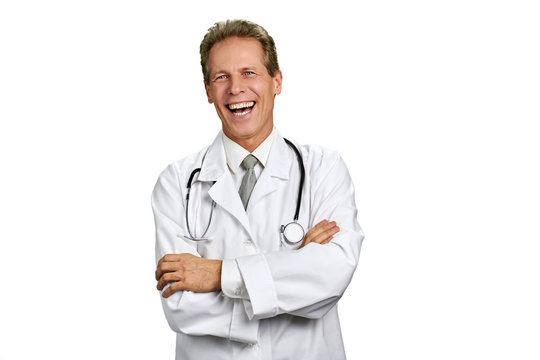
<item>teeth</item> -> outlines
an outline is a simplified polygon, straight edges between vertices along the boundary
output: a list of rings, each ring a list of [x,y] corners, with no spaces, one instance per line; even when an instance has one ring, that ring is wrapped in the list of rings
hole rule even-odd
[[[232,104],[228,105],[229,109],[233,110],[238,109],[249,107],[251,107],[255,104],[254,103],[252,100],[251,102],[247,102],[235,104]]]
[[[236,116],[242,116],[247,114],[251,112],[251,109],[249,108],[244,111],[240,113],[232,113]]]

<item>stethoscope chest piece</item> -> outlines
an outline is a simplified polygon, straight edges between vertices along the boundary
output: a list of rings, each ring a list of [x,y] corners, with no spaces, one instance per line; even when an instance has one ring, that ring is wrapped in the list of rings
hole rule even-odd
[[[283,235],[283,238],[290,244],[296,244],[303,240],[305,233],[304,228],[296,220],[285,225],[282,225],[280,230]]]

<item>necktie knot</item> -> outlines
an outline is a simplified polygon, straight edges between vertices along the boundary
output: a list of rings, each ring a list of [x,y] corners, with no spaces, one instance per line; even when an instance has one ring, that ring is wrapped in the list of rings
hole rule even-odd
[[[248,170],[253,169],[256,164],[257,164],[258,160],[256,157],[250,154],[251,155],[246,156],[242,162],[241,165],[245,170]]]

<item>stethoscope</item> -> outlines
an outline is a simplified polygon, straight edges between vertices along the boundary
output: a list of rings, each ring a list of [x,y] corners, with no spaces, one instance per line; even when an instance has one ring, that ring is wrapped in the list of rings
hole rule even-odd
[[[303,226],[298,221],[302,198],[302,193],[305,176],[305,170],[301,154],[294,144],[287,139],[284,139],[287,144],[292,148],[296,155],[300,170],[301,175],[295,213],[293,221],[285,225],[281,225],[280,230],[281,233],[286,242],[293,245],[298,243],[303,240],[305,233]],[[189,223],[189,201],[192,182],[195,175],[201,171],[201,168],[196,168],[191,173],[187,183],[186,206],[185,216],[187,229],[189,236],[183,236],[188,239],[195,241],[210,241],[211,239],[205,236],[211,224],[214,209],[216,205],[215,201],[212,202],[209,219],[208,223],[202,235],[198,237],[192,234]],[[204,156],[200,165],[204,162]]]

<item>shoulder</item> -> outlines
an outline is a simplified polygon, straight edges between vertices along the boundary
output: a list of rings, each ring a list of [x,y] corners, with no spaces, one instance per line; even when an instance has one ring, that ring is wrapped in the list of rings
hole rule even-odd
[[[346,166],[340,154],[336,151],[320,145],[312,144],[301,144],[293,140],[290,140],[300,152],[306,172],[313,174],[327,171],[337,166],[339,168],[346,170]],[[293,150],[289,149],[291,156],[294,156]],[[286,142],[288,140],[278,133]]]
[[[310,144],[302,145],[300,147],[304,162],[312,171],[318,169],[320,170],[332,168],[340,163],[344,164],[342,159],[340,155],[337,151],[318,145]]]
[[[348,169],[339,152],[319,145],[308,144],[299,146],[302,153],[303,161],[306,173],[310,180],[311,187],[315,193],[322,188],[342,187],[346,188],[353,183]]]
[[[163,171],[159,175],[158,181],[168,179],[170,182],[175,181],[180,185],[186,183],[191,173],[197,168],[201,167],[202,160],[209,147],[207,146],[198,151],[187,156],[183,158],[173,162],[167,165]]]

